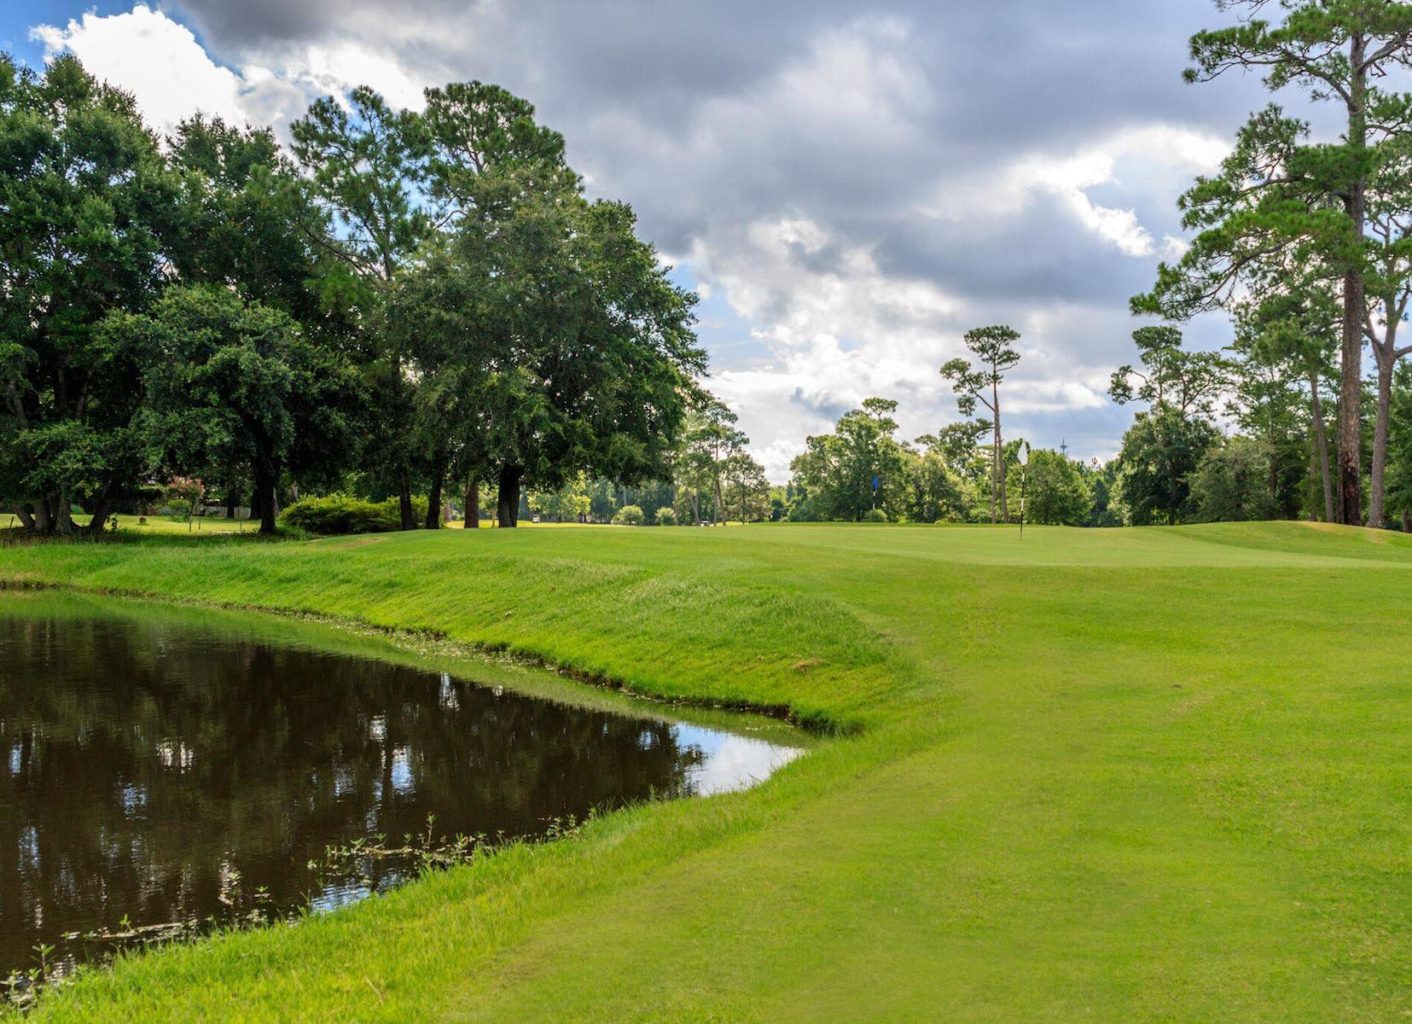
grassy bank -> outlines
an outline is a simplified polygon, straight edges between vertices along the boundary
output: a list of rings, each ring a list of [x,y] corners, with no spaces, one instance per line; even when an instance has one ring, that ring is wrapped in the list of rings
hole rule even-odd
[[[512,851],[324,918],[139,957],[54,995],[41,1020],[961,1020],[1390,1020],[1412,1013],[1412,709],[1406,670],[1412,659],[1412,545],[1400,536],[1286,525],[1111,531],[948,529],[768,527],[746,529],[450,531],[273,545],[235,539],[0,548],[0,580],[318,613],[542,656],[664,696],[788,707],[798,716],[845,732],[749,793],[612,814],[566,842]]]

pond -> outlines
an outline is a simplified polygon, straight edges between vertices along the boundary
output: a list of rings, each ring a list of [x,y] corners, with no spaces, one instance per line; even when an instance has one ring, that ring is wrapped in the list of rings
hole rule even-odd
[[[704,795],[748,786],[801,753],[797,734],[754,718],[704,714],[694,722],[662,717],[660,707],[605,694],[582,706],[534,696],[512,687],[530,671],[461,660],[455,674],[369,656],[368,644],[317,626],[262,625],[260,619],[59,596],[0,595],[0,979],[34,965],[39,944],[55,946],[48,959],[64,965],[107,956],[122,945],[305,908],[331,908],[399,883],[418,869],[418,856],[327,858],[325,852],[360,842],[403,847],[407,836],[539,837],[589,813],[651,798]],[[540,679],[541,691],[566,689]]]

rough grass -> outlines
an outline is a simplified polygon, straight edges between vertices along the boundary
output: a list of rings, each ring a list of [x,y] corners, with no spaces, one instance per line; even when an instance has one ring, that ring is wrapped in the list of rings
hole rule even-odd
[[[534,653],[663,695],[776,705],[847,730],[750,793],[613,813],[569,841],[509,852],[304,924],[160,951],[93,974],[47,1001],[38,1020],[531,1020],[1384,1021],[1412,1015],[1412,705],[1406,666],[1412,663],[1412,548],[1407,537],[1281,524],[1092,532],[864,527],[450,532],[270,545],[247,541],[0,547],[0,579],[320,613]]]

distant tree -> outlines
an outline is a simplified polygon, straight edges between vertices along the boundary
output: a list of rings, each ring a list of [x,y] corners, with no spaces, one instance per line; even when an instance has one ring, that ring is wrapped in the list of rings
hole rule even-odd
[[[922,523],[949,522],[965,522],[968,512],[963,482],[950,467],[945,454],[934,438],[920,438],[919,443],[932,442],[920,453],[909,452],[905,461],[906,481],[906,492],[903,504],[904,514],[909,521]]]
[[[1092,507],[1092,493],[1080,466],[1059,451],[1037,449],[1031,452],[1026,472],[1027,509],[1026,517],[1032,524],[1082,526],[1087,523]]]
[[[1118,483],[1120,466],[1117,459],[1101,464],[1096,459],[1083,468],[1091,493],[1091,505],[1086,524],[1091,527],[1118,527],[1124,524],[1125,517],[1120,498]]]
[[[1388,497],[1387,504],[1388,512],[1397,519],[1404,532],[1412,532],[1412,368],[1403,362],[1396,368],[1390,404],[1390,427],[1389,436],[1391,457],[1387,472]]]
[[[645,524],[645,517],[641,508],[635,505],[626,505],[619,509],[612,519],[614,525],[640,526]]]
[[[868,512],[900,501],[905,494],[904,459],[905,449],[894,437],[898,425],[892,418],[897,402],[878,398],[864,400],[861,408],[846,413],[838,422],[832,434],[812,436],[806,440],[806,450],[791,463],[796,485],[805,491],[805,504],[801,505],[800,514],[830,520],[862,521]]]
[[[729,460],[744,452],[749,439],[737,426],[738,418],[730,408],[713,396],[707,395],[689,411],[678,451],[673,461],[674,478],[689,494],[693,521],[698,525],[702,522],[701,497],[705,491],[711,503],[713,519],[723,518],[725,514],[724,480]]]
[[[1317,476],[1322,498],[1323,520],[1329,522],[1335,521],[1335,503],[1324,407],[1324,383],[1336,375],[1334,358],[1338,347],[1340,310],[1336,295],[1319,283],[1292,275],[1266,294],[1258,294],[1238,309],[1236,349],[1256,363],[1276,369],[1281,367],[1304,382],[1309,409],[1311,472]]]
[[[1008,326],[998,325],[973,329],[965,335],[965,343],[976,359],[976,366],[961,358],[951,360],[941,368],[941,375],[950,382],[958,396],[958,406],[963,416],[972,417],[978,402],[990,411],[989,425],[992,433],[991,460],[991,522],[1009,518],[1006,490],[1006,470],[1003,447],[999,386],[1007,372],[1018,364],[1021,355],[1012,347],[1021,335]]]
[[[731,454],[725,461],[724,474],[730,509],[734,517],[743,524],[753,521],[762,521],[769,518],[770,510],[769,495],[770,487],[763,466],[746,451],[742,450]]]
[[[1190,491],[1189,478],[1219,436],[1215,428],[1202,419],[1186,419],[1173,407],[1165,405],[1140,415],[1124,436],[1119,458],[1121,497],[1133,525],[1174,524],[1180,522],[1187,508]]]
[[[1142,371],[1126,364],[1112,375],[1109,392],[1111,398],[1120,405],[1138,399],[1153,407],[1171,407],[1184,417],[1196,415],[1208,417],[1214,415],[1215,404],[1228,379],[1229,363],[1217,353],[1183,350],[1181,333],[1175,326],[1143,326],[1132,333],[1138,348]]]
[[[531,511],[541,515],[552,516],[558,522],[568,521],[573,522],[585,520],[591,510],[592,502],[588,492],[587,474],[581,473],[561,487],[553,491],[536,490],[529,493],[528,504]]]
[[[1280,510],[1268,484],[1267,476],[1270,459],[1267,441],[1243,437],[1234,437],[1209,449],[1190,479],[1190,520],[1197,522],[1254,521],[1278,518]]]

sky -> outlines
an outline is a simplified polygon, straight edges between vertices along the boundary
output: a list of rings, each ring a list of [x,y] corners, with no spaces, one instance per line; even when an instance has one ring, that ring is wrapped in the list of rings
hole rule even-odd
[[[1182,83],[1188,36],[1229,19],[1209,0],[1002,0],[980,5],[952,0],[749,2],[742,0],[205,0],[14,0],[0,6],[0,47],[36,68],[57,52],[75,52],[95,74],[133,92],[153,127],[164,130],[195,110],[285,130],[313,98],[369,84],[401,106],[418,107],[425,86],[472,78],[497,83],[535,103],[541,120],[566,135],[569,160],[595,195],[629,201],[677,281],[699,291],[699,336],[710,357],[709,388],[735,409],[771,479],[782,483],[805,440],[872,395],[896,399],[902,438],[912,438],[960,418],[940,364],[964,351],[962,336],[972,327],[1005,322],[1020,331],[1022,360],[1001,392],[1006,434],[1083,458],[1111,458],[1133,414],[1105,396],[1111,371],[1134,357],[1128,299],[1151,286],[1157,264],[1183,251],[1177,197],[1196,175],[1214,170],[1246,115],[1269,100],[1257,78],[1228,77],[1204,86]],[[1230,341],[1225,320],[1209,317],[1187,328],[1191,346],[1214,349]]]

